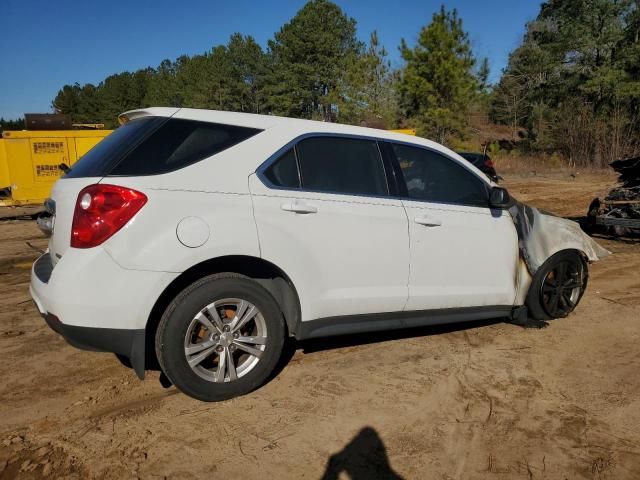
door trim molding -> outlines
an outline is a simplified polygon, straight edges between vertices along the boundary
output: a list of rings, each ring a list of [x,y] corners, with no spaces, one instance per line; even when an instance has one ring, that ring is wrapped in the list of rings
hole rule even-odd
[[[348,334],[417,327],[506,317],[511,318],[514,307],[510,305],[498,305],[496,306],[464,307],[412,311],[406,311],[329,317],[301,322],[296,332],[296,338],[299,340]]]

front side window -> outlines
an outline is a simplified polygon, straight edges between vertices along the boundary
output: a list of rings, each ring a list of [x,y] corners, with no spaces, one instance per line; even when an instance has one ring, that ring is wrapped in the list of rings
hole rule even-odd
[[[358,195],[387,196],[388,192],[385,173],[382,161],[376,141],[363,139],[332,137],[312,137],[300,141],[296,147],[303,189],[307,190]]]
[[[427,149],[398,144],[393,144],[393,150],[398,161],[405,181],[409,198],[425,201],[440,203],[480,206],[488,207],[488,192],[486,184],[472,173],[454,161],[439,153]]]

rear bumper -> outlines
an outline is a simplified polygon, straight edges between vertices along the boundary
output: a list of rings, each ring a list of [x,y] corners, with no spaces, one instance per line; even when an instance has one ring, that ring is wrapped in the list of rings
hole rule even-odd
[[[138,376],[143,379],[145,366],[145,328],[150,312],[161,293],[177,274],[172,273],[126,270],[115,263],[103,249],[99,248],[83,250],[69,249],[54,267],[48,252],[40,257],[32,266],[30,293],[40,313],[51,328],[65,338],[68,343],[80,349],[115,353],[127,357]]]
[[[132,366],[140,380],[144,378],[145,364],[145,329],[134,330],[82,327],[63,324],[54,314],[40,312],[49,327],[64,338],[71,346],[84,350],[115,353],[129,358]]]

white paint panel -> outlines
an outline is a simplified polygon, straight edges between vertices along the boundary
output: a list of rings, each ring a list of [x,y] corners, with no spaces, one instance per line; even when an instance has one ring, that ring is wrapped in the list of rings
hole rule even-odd
[[[300,295],[303,321],[332,316],[401,311],[407,299],[408,261],[408,236],[406,215],[400,200],[284,190],[269,190],[255,175],[251,175],[250,182],[260,242],[262,257],[280,267],[290,276]],[[318,213],[303,214],[283,210],[282,206],[295,202],[316,208]]]
[[[100,328],[139,329],[146,327],[149,314],[159,295],[178,275],[173,273],[125,270],[116,264],[101,246],[89,249],[78,249],[70,248],[56,266],[47,285],[42,283],[32,271],[31,286],[32,295],[44,311],[54,314],[66,325]]]
[[[414,310],[495,305],[513,305],[516,292],[518,256],[518,240],[512,220],[507,211],[492,211],[486,208],[468,207],[413,201],[404,201],[409,221],[409,231],[411,240],[409,298],[406,310]],[[417,223],[416,219],[430,219],[434,225],[430,226]]]
[[[255,223],[253,219],[251,199],[250,194],[222,194],[218,193],[144,189],[137,185],[136,178],[108,178],[109,182],[140,190],[148,196],[148,202],[125,227],[104,243],[104,247],[119,265],[128,269],[175,272],[181,272],[203,261],[226,255],[245,255],[259,257],[260,253]],[[181,243],[176,234],[177,226],[186,216],[197,217],[207,225],[210,233],[206,241],[197,248],[191,248]]]

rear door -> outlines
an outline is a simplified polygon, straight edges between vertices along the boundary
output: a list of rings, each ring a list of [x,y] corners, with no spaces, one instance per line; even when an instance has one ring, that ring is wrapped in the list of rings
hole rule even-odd
[[[402,311],[407,298],[409,244],[406,215],[401,200],[390,197],[384,166],[376,140],[325,136],[306,138],[279,153],[249,179],[262,256],[280,267],[290,276],[300,295],[303,320],[370,313]]]
[[[408,310],[424,310],[488,306],[513,306],[516,290],[516,273],[518,258],[518,241],[513,222],[506,211],[490,209],[488,203],[489,185],[476,174],[455,160],[435,151],[416,146],[393,144],[391,150],[397,161],[406,190],[403,202],[408,216],[410,241],[410,272]]]

